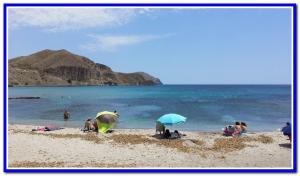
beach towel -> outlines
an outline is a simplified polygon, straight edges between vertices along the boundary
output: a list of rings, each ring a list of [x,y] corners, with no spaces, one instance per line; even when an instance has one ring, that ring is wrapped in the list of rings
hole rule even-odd
[[[57,126],[51,125],[46,126],[41,128],[39,127],[36,129],[32,129],[32,131],[53,131],[63,129],[63,128]]]
[[[45,131],[53,131],[63,129],[63,128],[57,126],[51,125],[47,126],[45,126]]]

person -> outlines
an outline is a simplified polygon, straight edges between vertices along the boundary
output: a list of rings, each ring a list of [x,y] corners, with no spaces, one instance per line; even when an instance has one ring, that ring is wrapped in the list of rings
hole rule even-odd
[[[163,124],[159,122],[157,122],[156,125],[156,134],[158,131],[160,135],[161,133],[164,134],[165,132],[165,128],[164,124]]]
[[[235,131],[235,127],[232,125],[227,125],[229,126],[225,126],[225,128],[223,130],[223,135],[228,136],[232,136],[233,132]]]
[[[242,130],[240,122],[235,122],[234,129],[234,133],[233,131],[232,136],[236,136],[240,135]]]
[[[94,130],[98,132],[98,126],[96,118],[93,123]]]
[[[66,120],[70,118],[70,113],[69,112],[65,110],[64,113],[64,119]]]
[[[239,122],[235,122],[235,126],[234,124],[235,129],[241,130],[241,123]]]
[[[171,137],[171,133],[170,133],[169,129],[166,129],[165,134],[164,133],[165,138],[169,139]]]
[[[36,129],[32,129],[32,131],[51,131],[63,129],[63,128],[53,125],[48,125],[44,127],[39,127]]]
[[[181,136],[179,132],[177,131],[179,130],[175,130],[174,133],[174,137],[176,138],[180,138]]]
[[[241,122],[240,125],[241,129],[241,133],[246,133],[247,131],[247,126],[245,122]]]
[[[85,123],[84,130],[85,131],[95,130],[94,129],[94,127],[92,123],[90,118],[88,117]]]
[[[118,116],[116,117],[119,117],[119,115],[117,111],[115,109],[114,113]]]
[[[291,124],[288,122],[286,122],[286,126],[283,127],[281,131],[283,132],[283,135],[288,136],[288,137],[290,141],[291,144]]]

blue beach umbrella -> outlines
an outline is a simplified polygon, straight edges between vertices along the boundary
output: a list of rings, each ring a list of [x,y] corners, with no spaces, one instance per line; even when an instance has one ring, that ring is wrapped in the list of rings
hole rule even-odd
[[[187,118],[183,116],[176,114],[166,114],[162,116],[157,120],[157,121],[165,125],[170,125],[182,123],[186,122],[186,120]]]

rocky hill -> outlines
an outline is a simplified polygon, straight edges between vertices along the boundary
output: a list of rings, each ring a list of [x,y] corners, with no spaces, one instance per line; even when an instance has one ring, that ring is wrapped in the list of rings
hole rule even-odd
[[[123,73],[115,72],[109,67],[103,64],[95,63],[88,58],[71,53],[66,50],[44,50],[27,56],[23,56],[12,59],[9,60],[8,76],[9,78],[9,86],[61,86],[84,85],[153,85],[162,84],[160,80],[146,73],[141,72],[129,73]]]

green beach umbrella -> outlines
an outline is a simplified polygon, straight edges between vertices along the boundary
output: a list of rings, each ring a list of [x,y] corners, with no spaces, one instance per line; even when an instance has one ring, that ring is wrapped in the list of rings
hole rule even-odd
[[[116,113],[107,111],[105,111],[97,113],[96,117],[98,128],[98,132],[105,133],[111,128],[112,128],[117,121],[118,117],[118,115]]]

